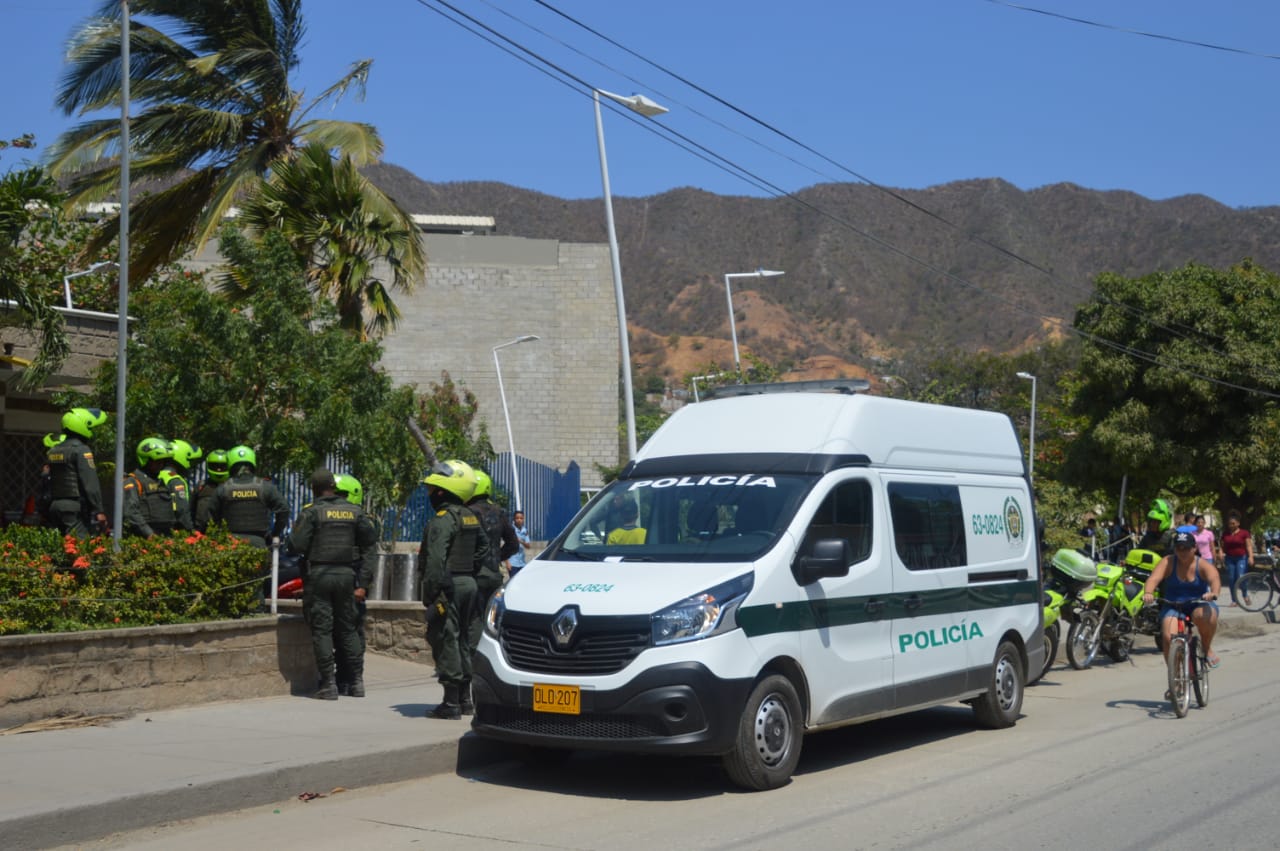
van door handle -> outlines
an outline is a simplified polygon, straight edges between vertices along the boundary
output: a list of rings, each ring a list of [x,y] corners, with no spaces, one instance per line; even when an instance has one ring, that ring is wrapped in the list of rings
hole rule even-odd
[[[878,615],[885,609],[885,601],[881,600],[870,600],[865,605],[865,611],[871,615]]]
[[[902,600],[906,611],[911,611],[920,608],[923,602],[919,595],[914,594]]]

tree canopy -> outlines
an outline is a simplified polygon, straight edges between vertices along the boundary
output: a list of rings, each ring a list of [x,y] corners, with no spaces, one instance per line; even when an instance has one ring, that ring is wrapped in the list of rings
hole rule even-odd
[[[1266,503],[1280,496],[1280,422],[1276,417],[1280,390],[1280,278],[1247,260],[1224,271],[1194,264],[1133,279],[1107,273],[1098,278],[1095,295],[1077,314],[1074,325],[1087,335],[1080,366],[1080,382],[1073,408],[1093,425],[1072,444],[1068,463],[1072,476],[1083,483],[1128,474],[1130,492],[1146,499],[1165,489],[1177,497],[1214,493],[1218,511],[1239,510],[1248,525],[1266,513]]]

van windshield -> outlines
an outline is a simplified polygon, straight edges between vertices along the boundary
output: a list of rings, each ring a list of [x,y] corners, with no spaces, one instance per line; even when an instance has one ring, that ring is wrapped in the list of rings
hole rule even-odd
[[[585,560],[702,561],[717,562],[750,560],[769,549],[789,524],[801,500],[817,480],[816,476],[739,473],[696,474],[615,481],[597,495],[558,541],[558,546],[542,557],[558,560]]]

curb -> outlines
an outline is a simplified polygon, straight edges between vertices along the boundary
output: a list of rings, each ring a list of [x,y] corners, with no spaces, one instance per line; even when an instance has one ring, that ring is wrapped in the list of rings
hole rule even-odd
[[[452,772],[462,773],[511,759],[510,749],[467,732],[458,739],[336,759],[324,762],[283,767],[269,771],[178,788],[166,792],[128,796],[112,801],[82,806],[72,806],[0,822],[0,835],[6,848],[40,849],[101,839],[112,834],[158,826],[162,824],[277,803],[296,797],[300,790],[329,790],[340,786],[349,789],[394,783]]]

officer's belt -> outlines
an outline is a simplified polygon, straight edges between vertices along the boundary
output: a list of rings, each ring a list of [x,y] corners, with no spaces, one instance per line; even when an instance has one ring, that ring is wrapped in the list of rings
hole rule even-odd
[[[308,569],[312,571],[319,569],[345,569],[354,570],[354,566],[349,563],[309,563]]]
[[[477,575],[478,571],[473,568],[472,569],[462,570],[450,570],[450,574],[452,575],[473,576]]]

